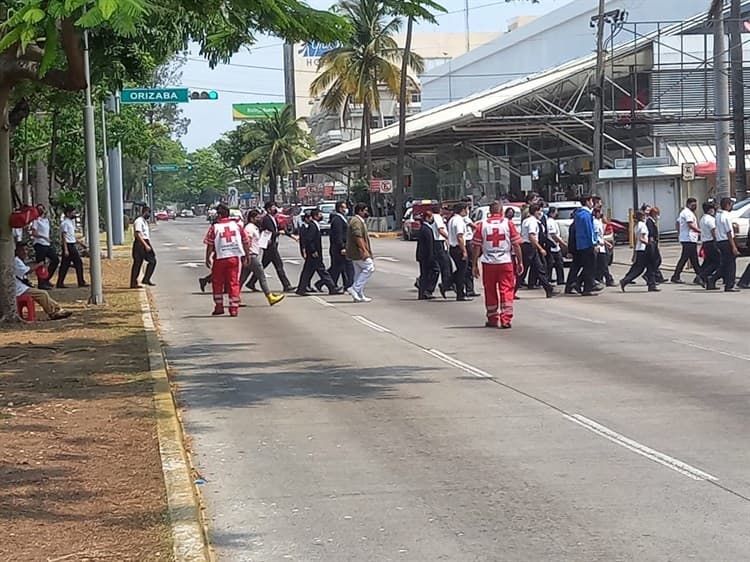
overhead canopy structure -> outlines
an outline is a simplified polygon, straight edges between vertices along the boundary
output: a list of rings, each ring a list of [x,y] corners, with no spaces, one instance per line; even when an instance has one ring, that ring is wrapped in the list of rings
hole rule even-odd
[[[555,164],[556,160],[549,147],[556,147],[558,162],[562,145],[572,155],[592,157],[593,117],[592,104],[589,94],[596,63],[596,55],[590,55],[557,67],[518,79],[475,95],[410,117],[406,122],[407,153],[413,158],[441,153],[467,151],[485,159],[519,177],[531,172],[525,167],[526,159]],[[648,122],[669,123],[680,118],[677,111],[659,104],[648,105],[649,89],[656,80],[652,73],[655,62],[653,45],[668,37],[694,32],[705,25],[706,14],[699,14],[690,20],[668,26],[647,34],[632,32],[633,40],[614,48],[607,60],[605,103],[604,165],[611,165],[613,160],[606,155],[631,150],[630,122],[633,103],[637,112],[636,127],[646,125],[639,133],[639,140],[650,151]],[[330,173],[354,167],[359,160],[360,140],[356,139],[327,150],[301,164],[302,171],[308,173]],[[374,162],[392,161],[396,154],[399,130],[396,124],[371,133],[371,151]]]

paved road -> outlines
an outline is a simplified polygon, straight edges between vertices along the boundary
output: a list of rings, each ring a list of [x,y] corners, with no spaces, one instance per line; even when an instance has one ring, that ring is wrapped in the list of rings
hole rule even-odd
[[[523,292],[512,331],[485,330],[482,303],[417,302],[414,288],[413,242],[374,240],[377,271],[368,291],[372,304],[352,304],[348,297],[290,298],[270,309],[260,295],[247,295],[239,318],[210,318],[211,296],[197,291],[205,223],[198,219],[160,225],[154,237],[159,258],[155,294],[170,362],[177,369],[178,393],[205,485],[212,541],[220,561],[386,561],[686,560],[735,561],[750,559],[750,451],[747,430],[750,425],[750,352],[747,345],[749,294],[708,293],[692,286],[665,286],[661,294],[646,293],[643,285],[589,299],[568,296],[546,301],[540,292]],[[283,252],[291,279],[299,277],[299,259],[293,243],[285,242]]]

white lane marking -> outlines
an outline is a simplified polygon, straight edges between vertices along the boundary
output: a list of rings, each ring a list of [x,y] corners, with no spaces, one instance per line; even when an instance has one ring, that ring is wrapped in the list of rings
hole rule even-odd
[[[163,247],[170,247],[175,246],[175,243],[161,243],[160,245]]]
[[[179,246],[178,249],[181,250],[189,250],[193,249],[193,248],[185,246]]]
[[[708,347],[681,340],[673,340],[673,342],[679,345],[683,345],[697,349],[710,352],[715,353],[734,358],[746,361],[750,361],[750,356],[729,352],[723,351]]]
[[[353,319],[362,324],[380,333],[390,333],[390,330],[373,322],[372,322],[364,317],[355,315],[356,316],[352,316]]]
[[[294,265],[299,265],[301,264],[301,260],[297,259],[290,259],[284,258],[283,261]]]
[[[718,478],[692,466],[626,437],[602,425],[579,414],[571,415],[563,414],[566,419],[629,450],[647,458],[694,480],[705,481],[717,481]]]
[[[384,256],[376,256],[375,258],[376,262],[378,260],[392,262],[396,263],[401,261],[397,259],[392,257]]]
[[[493,379],[494,377],[488,373],[478,368],[453,358],[435,349],[425,349],[424,351],[434,357],[450,365],[466,372],[480,378],[489,379]]]
[[[311,299],[312,300],[325,307],[334,307],[335,305],[317,296],[314,295],[310,297]]]
[[[601,325],[607,324],[606,322],[601,320],[592,319],[556,311],[551,310],[547,309],[544,314],[550,314],[571,319],[594,324]]]
[[[194,262],[187,262],[189,263],[184,263],[180,265],[181,267],[196,268],[200,267],[202,264]]]

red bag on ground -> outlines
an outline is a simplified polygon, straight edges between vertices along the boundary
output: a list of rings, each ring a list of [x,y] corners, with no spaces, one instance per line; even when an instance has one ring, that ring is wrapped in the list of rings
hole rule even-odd
[[[37,268],[36,267],[35,273],[38,279],[41,280],[45,280],[49,279],[49,271],[46,265],[42,265]]]
[[[36,207],[25,205],[13,211],[10,217],[10,224],[11,228],[22,228],[34,221],[39,217],[39,213]]]

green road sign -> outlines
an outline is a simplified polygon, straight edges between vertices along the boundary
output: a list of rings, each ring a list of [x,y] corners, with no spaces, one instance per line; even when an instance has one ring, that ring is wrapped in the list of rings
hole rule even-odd
[[[152,164],[151,167],[152,172],[175,172],[179,170],[181,166],[174,164]]]
[[[159,104],[166,104],[189,103],[189,93],[187,88],[146,89],[139,88],[137,89],[123,89],[121,92],[121,102],[124,104],[146,104],[150,103]]]
[[[286,104],[273,101],[266,103],[256,103],[232,104],[232,114],[233,120],[262,120],[267,118],[276,111],[281,112]]]

